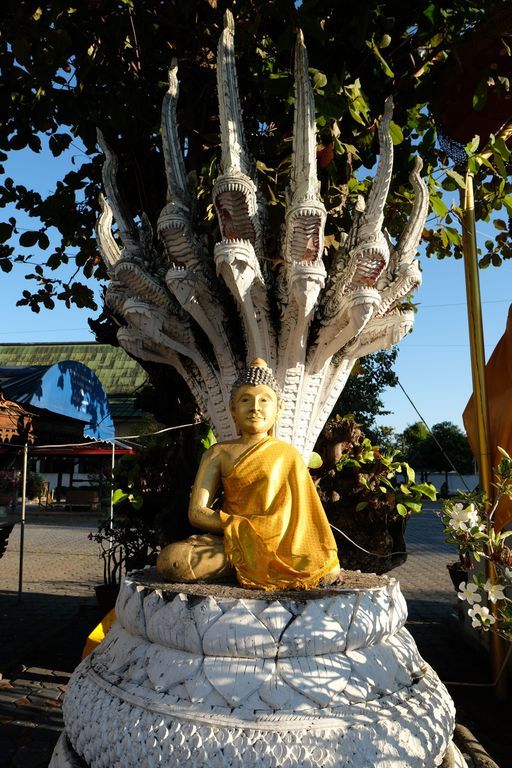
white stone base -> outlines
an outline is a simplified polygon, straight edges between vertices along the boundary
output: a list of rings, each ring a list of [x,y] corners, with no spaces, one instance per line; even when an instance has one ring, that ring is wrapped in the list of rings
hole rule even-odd
[[[78,667],[71,679],[64,705],[66,735],[74,750],[90,768],[216,767],[247,768],[345,767],[350,768],[433,768],[441,765],[454,729],[454,707],[446,690],[434,672],[420,657],[413,639],[405,628],[406,606],[397,582],[387,577],[374,578],[375,587],[350,587],[310,592],[257,593],[237,588],[217,587],[213,598],[205,585],[156,584],[145,579],[126,578],[116,608],[118,620],[100,647]],[[50,764],[51,768],[73,768],[73,755],[62,739]],[[459,752],[455,768],[466,766]]]

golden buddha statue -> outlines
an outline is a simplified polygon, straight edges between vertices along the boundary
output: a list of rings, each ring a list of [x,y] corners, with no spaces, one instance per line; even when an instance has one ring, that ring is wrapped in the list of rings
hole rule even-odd
[[[242,587],[265,589],[315,588],[319,583],[332,583],[340,572],[335,541],[315,487],[300,453],[292,446],[271,436],[274,425],[282,409],[282,397],[271,370],[263,360],[257,358],[235,383],[231,399],[231,409],[240,437],[215,444],[203,456],[191,494],[188,514],[191,524],[208,533],[166,546],[158,556],[157,569],[163,579],[173,581],[214,581],[234,571]],[[223,510],[216,510],[211,507],[221,484],[224,492]]]

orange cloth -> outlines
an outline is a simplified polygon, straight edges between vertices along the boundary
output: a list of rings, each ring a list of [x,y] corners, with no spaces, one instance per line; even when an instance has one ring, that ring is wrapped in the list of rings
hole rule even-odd
[[[512,305],[510,305],[505,333],[498,342],[485,368],[486,385],[489,415],[489,437],[492,467],[496,469],[502,457],[497,450],[497,445],[512,453]],[[474,455],[478,456],[478,436],[473,394],[463,412],[463,419],[472,451]],[[499,531],[512,519],[512,501],[507,497],[502,497],[494,516],[494,528]]]
[[[224,511],[220,512],[224,530],[225,552],[236,571],[238,579],[244,587],[269,589],[314,588],[323,577],[339,568],[336,544],[318,495],[303,459],[295,447],[269,436],[249,449],[239,457],[232,472],[223,478],[224,498]]]

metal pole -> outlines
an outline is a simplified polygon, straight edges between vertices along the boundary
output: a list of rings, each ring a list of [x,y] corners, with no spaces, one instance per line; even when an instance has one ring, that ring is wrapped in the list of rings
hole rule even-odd
[[[468,171],[466,175],[466,187],[462,196],[462,234],[467,301],[469,338],[470,342],[473,391],[477,428],[478,451],[477,458],[481,490],[487,495],[489,507],[492,494],[492,467],[489,434],[489,422],[485,375],[485,357],[480,289],[477,258],[477,249],[473,181],[473,174]],[[507,686],[504,673],[498,681],[497,679],[505,659],[503,642],[495,633],[489,633],[491,665],[493,680],[497,680],[496,693],[500,698],[505,698]],[[485,560],[486,577],[494,582],[496,575],[494,566],[490,561]],[[490,609],[492,613],[496,614],[496,607],[491,604]]]
[[[115,442],[112,442],[111,467],[111,486],[110,499],[109,522],[109,541],[108,564],[108,571],[110,572],[112,553],[114,543],[113,534],[114,510],[113,495],[114,497],[114,480],[115,458]]]
[[[19,574],[18,587],[18,605],[21,601],[23,584],[23,571],[24,549],[24,538],[26,514],[26,499],[27,479],[28,457],[28,443],[25,443],[23,453],[22,489],[21,523],[20,536]]]
[[[114,480],[115,458],[115,442],[112,443],[111,468],[111,485],[110,504],[109,527],[111,531],[113,527],[114,515],[114,505],[113,501],[114,491]]]

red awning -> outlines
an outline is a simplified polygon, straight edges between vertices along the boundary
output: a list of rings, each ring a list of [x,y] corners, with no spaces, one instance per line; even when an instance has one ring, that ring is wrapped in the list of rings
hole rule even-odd
[[[29,455],[43,455],[47,456],[52,455],[112,455],[112,447],[96,444],[91,446],[85,445],[49,447],[39,446],[30,446],[29,451]],[[136,453],[136,450],[127,446],[116,446],[115,451],[116,456]]]

